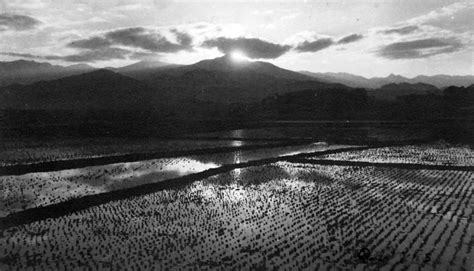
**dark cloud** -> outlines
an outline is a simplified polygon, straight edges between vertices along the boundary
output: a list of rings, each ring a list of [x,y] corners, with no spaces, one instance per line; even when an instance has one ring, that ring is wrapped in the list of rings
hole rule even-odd
[[[153,31],[142,27],[135,27],[133,28],[120,29],[107,32],[100,36],[94,36],[86,39],[82,39],[71,42],[66,46],[73,48],[80,49],[79,53],[62,57],[57,57],[56,59],[73,62],[90,62],[115,59],[134,58],[154,55],[157,53],[171,53],[183,50],[191,50],[193,38],[188,34],[174,29],[170,31],[175,37],[176,41],[171,41],[167,38],[159,33]],[[128,49],[118,48],[122,46],[130,47]],[[139,51],[133,50],[138,48]]]
[[[212,48],[214,47],[226,54],[231,52],[234,50],[239,50],[245,53],[246,56],[250,58],[255,58],[272,59],[277,58],[287,52],[291,47],[287,45],[276,44],[262,40],[254,38],[237,38],[233,39],[231,38],[219,37],[219,38],[207,40],[201,44],[205,47]]]
[[[14,57],[31,58],[39,58],[41,57],[32,54],[24,53],[5,52],[0,52],[0,55],[10,56]]]
[[[3,31],[9,30],[22,31],[34,28],[36,25],[40,24],[40,21],[32,17],[24,15],[19,15],[13,14],[4,13],[0,14],[0,32]]]
[[[76,54],[72,54],[63,56],[53,55],[38,55],[18,53],[8,52],[1,52],[0,54],[3,55],[18,57],[27,58],[49,60],[58,60],[70,62],[92,62],[109,60],[118,59],[124,59],[132,53],[131,51],[123,49],[117,48],[103,48],[95,50],[87,50],[80,52]]]
[[[462,43],[455,39],[446,39],[431,38],[427,39],[423,39],[403,42],[398,42],[390,44],[384,47],[377,51],[378,55],[385,58],[392,59],[401,59],[424,58],[429,57],[435,55],[454,52],[459,50],[463,47]]]
[[[342,38],[336,43],[341,44],[351,43],[359,40],[363,38],[363,35],[357,34],[352,34],[347,36],[346,36]]]
[[[419,28],[418,26],[414,25],[411,25],[407,26],[401,27],[389,29],[382,31],[383,34],[394,34],[405,35],[413,32],[418,30]]]
[[[118,59],[124,59],[132,52],[129,50],[118,48],[103,48],[101,49],[84,51],[77,54],[55,57],[57,56],[50,56],[46,59],[57,59],[70,62],[89,62],[102,61]]]
[[[147,56],[156,56],[157,53],[169,53],[192,49],[192,38],[189,34],[173,29],[169,32],[176,38],[173,42],[161,34],[142,27],[136,27],[134,28],[120,29],[107,32],[102,35],[93,36],[89,38],[73,41],[67,44],[68,47],[77,49],[78,53],[63,56],[53,55],[48,55],[42,56],[26,54],[2,53],[3,55],[50,60],[59,60],[71,62],[91,62],[130,58],[132,59],[143,58]],[[128,48],[121,48],[124,46]]]
[[[305,41],[299,44],[294,49],[300,52],[316,52],[326,48],[334,44],[333,40],[329,38],[324,38],[313,41],[309,42],[310,41]]]
[[[168,53],[191,49],[192,38],[189,35],[175,31],[178,43],[171,42],[165,37],[157,33],[151,32],[142,27],[137,27],[135,28],[122,29],[109,32],[105,34],[105,38],[114,44],[139,48],[155,52],[159,52]]]
[[[90,37],[92,38],[74,41],[68,44],[68,46],[73,48],[90,49],[94,49],[108,47],[113,44],[110,41],[102,37]]]
[[[191,44],[193,40],[191,36],[187,33],[178,31],[179,30],[173,29],[171,31],[175,36],[178,43],[179,44],[187,48],[191,47]]]

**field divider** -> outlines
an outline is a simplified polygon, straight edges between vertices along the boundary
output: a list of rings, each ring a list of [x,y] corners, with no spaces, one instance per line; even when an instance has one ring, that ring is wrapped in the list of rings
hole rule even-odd
[[[82,168],[94,166],[100,166],[118,163],[129,162],[134,162],[164,158],[173,158],[187,156],[211,154],[260,149],[285,147],[302,145],[314,143],[316,139],[302,139],[296,140],[292,139],[288,139],[277,143],[235,146],[212,148],[206,148],[193,150],[171,151],[143,153],[134,153],[119,155],[76,159],[51,161],[36,163],[0,166],[0,176],[22,175],[30,173],[58,171],[62,170]],[[383,147],[425,143],[429,142],[432,139],[422,139],[403,141],[367,142],[358,142],[357,145],[364,145],[366,149]],[[331,144],[343,144],[352,145],[355,143],[341,141],[335,142],[327,141]],[[302,156],[312,156],[312,153],[307,153]],[[354,149],[357,150],[364,150],[362,149]]]
[[[308,144],[314,142],[310,140],[299,140],[297,141],[286,141],[277,143],[239,146],[235,146],[212,148],[206,148],[193,150],[175,151],[140,153],[133,153],[120,155],[75,159],[50,161],[37,163],[2,166],[0,168],[0,176],[18,175],[22,175],[30,173],[58,171],[62,170],[82,168],[94,166],[100,166],[118,163],[129,162],[134,162],[164,158],[171,158],[188,156],[223,153],[248,150],[253,150],[265,148],[274,148],[295,146]]]
[[[255,160],[243,163],[227,164],[218,167],[187,175],[154,183],[149,183],[129,188],[75,198],[62,202],[40,207],[36,207],[14,213],[0,219],[0,231],[11,227],[18,226],[46,219],[59,217],[83,210],[92,207],[114,201],[122,200],[149,194],[167,189],[176,189],[190,184],[196,181],[236,169],[258,166],[305,157],[308,155],[315,156],[340,153],[342,152],[364,150],[370,148],[369,146],[359,146],[355,147],[348,147],[323,151],[317,151],[309,153],[302,153],[294,155],[282,156]]]
[[[300,163],[322,165],[344,166],[363,167],[385,167],[390,168],[411,169],[418,170],[422,169],[431,170],[445,170],[468,171],[474,171],[474,166],[466,166],[444,165],[425,164],[411,163],[402,163],[380,162],[351,161],[345,160],[321,159],[309,159],[298,157],[289,157],[286,161],[294,163]]]

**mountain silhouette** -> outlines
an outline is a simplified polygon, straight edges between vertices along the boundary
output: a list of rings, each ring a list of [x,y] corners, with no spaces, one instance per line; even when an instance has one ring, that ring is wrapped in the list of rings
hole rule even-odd
[[[224,115],[246,115],[251,107],[258,113],[263,102],[274,109],[266,107],[265,114],[277,109],[285,114],[270,114],[292,119],[292,111],[297,116],[316,114],[320,118],[335,116],[342,119],[355,117],[362,118],[363,113],[371,113],[365,107],[369,105],[382,111],[390,104],[398,103],[392,112],[385,113],[388,118],[401,108],[399,103],[408,103],[410,95],[429,97],[438,104],[438,99],[443,99],[443,91],[433,85],[422,83],[389,83],[375,89],[354,89],[349,83],[367,84],[367,80],[375,80],[349,74],[339,73],[326,74],[324,78],[320,79],[281,68],[270,63],[259,61],[235,61],[227,55],[216,59],[205,60],[189,65],[177,65],[153,61],[144,61],[120,68],[101,69],[51,80],[46,75],[44,80],[27,85],[14,84],[0,88],[0,109],[23,110],[67,110],[77,112],[100,111],[145,111],[164,116],[174,116],[178,118],[192,118],[197,116],[218,118]],[[31,61],[2,62],[2,70],[24,74],[31,73],[39,81],[41,70],[72,71],[79,73],[85,69],[94,69],[86,65],[76,65],[65,67]],[[390,80],[399,82],[405,80],[403,76],[391,75],[385,78],[378,78],[379,82]],[[47,75],[59,76],[60,72],[46,72]],[[299,105],[305,106],[303,110],[298,110]],[[421,98],[417,103],[421,103],[427,99]],[[338,79],[342,83],[332,83]],[[352,104],[351,100],[360,101]],[[445,77],[435,77],[439,80]]]
[[[138,110],[152,108],[160,103],[155,100],[154,91],[150,89],[144,84],[136,80],[105,69],[102,69],[91,72],[49,81],[43,81],[28,85],[11,85],[0,90],[0,108],[4,109],[27,110],[70,110],[74,111],[105,110]]]
[[[113,71],[133,78],[139,80],[146,80],[154,76],[158,73],[164,70],[167,70],[172,68],[179,67],[180,65],[157,61],[144,60],[133,64],[118,68],[105,68]]]
[[[164,94],[172,101],[194,100],[216,102],[228,104],[233,103],[249,103],[256,102],[268,96],[311,88],[331,89],[341,84],[329,84],[317,81],[313,78],[291,71],[280,68],[270,63],[257,61],[245,61],[235,62],[228,55],[210,60],[204,60],[191,65],[166,68],[160,69],[143,81],[151,87]]]
[[[382,86],[381,88],[373,90],[367,90],[368,95],[380,100],[394,100],[401,96],[414,95],[427,95],[425,94],[441,95],[442,91],[434,86],[432,85],[420,83],[413,84],[405,83],[393,83]]]
[[[53,65],[46,62],[39,62],[23,60],[16,60],[18,61],[4,62],[0,62],[0,87],[12,84],[28,84],[44,80],[51,80],[87,72],[95,69],[94,67],[84,64],[79,64],[68,66]]]
[[[407,78],[399,75],[391,74],[386,77],[381,77],[367,78],[360,76],[347,73],[315,73],[306,71],[302,71],[301,73],[325,82],[340,83],[352,87],[357,87],[371,89],[379,88],[385,85],[394,83],[398,84],[403,83],[415,84],[420,83],[432,85],[438,88],[443,89],[450,86],[466,87],[474,83],[474,76],[468,75],[460,76],[462,75],[440,75],[428,76],[422,75],[411,78]]]

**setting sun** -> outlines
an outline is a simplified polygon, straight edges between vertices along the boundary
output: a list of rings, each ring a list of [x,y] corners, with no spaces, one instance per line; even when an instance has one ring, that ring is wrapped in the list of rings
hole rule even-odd
[[[236,50],[232,52],[231,55],[232,60],[236,62],[249,61],[249,58],[243,53],[240,51]]]

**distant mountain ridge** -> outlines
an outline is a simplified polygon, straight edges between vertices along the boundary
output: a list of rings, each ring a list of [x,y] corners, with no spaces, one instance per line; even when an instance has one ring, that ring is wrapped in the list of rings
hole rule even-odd
[[[338,84],[329,84],[320,82],[313,78],[288,70],[280,68],[267,62],[251,61],[236,62],[227,56],[217,58],[208,60],[204,60],[191,65],[165,68],[156,71],[143,81],[151,87],[155,88],[173,101],[187,100],[191,99],[201,101],[207,101],[227,104],[236,103],[249,103],[256,102],[269,96],[300,90],[311,88],[316,88],[325,89],[339,87],[348,87]]]
[[[115,72],[103,69],[53,80],[37,82],[30,85],[12,85],[0,89],[0,108],[15,109],[39,109],[46,110],[69,109],[78,111],[89,110],[127,109],[151,110],[165,104],[176,107],[191,102],[206,102],[224,104],[230,104],[241,103],[246,104],[255,103],[267,97],[305,89],[325,89],[348,88],[344,85],[322,83],[310,77],[291,71],[280,68],[272,64],[263,62],[235,62],[227,56],[215,59],[205,60],[188,66],[164,65],[145,65],[141,63],[126,69],[119,69]],[[137,79],[124,75],[131,71],[140,70],[143,66],[143,73],[135,74]]]
[[[0,88],[0,109],[27,109],[55,110],[59,109],[80,111],[95,110],[154,110],[160,107],[174,107],[184,111],[188,108],[196,108],[207,103],[218,104],[225,106],[233,104],[254,104],[268,98],[298,92],[319,95],[317,91],[349,91],[358,85],[369,84],[382,85],[374,89],[358,89],[379,100],[393,101],[402,96],[427,94],[440,96],[443,92],[439,87],[426,83],[415,83],[405,82],[407,78],[396,75],[391,75],[385,78],[377,78],[367,79],[363,77],[344,73],[329,73],[317,77],[313,74],[311,76],[278,67],[270,63],[259,61],[236,61],[227,55],[219,58],[203,60],[190,65],[178,65],[155,61],[143,61],[120,68],[96,69],[87,65],[74,65],[66,67],[31,61],[0,62],[1,77],[17,83],[34,83],[27,85],[10,85]],[[445,77],[439,77],[420,78],[437,82]]]
[[[16,60],[18,61],[4,62],[0,62],[0,87],[12,84],[29,84],[44,80],[51,80],[92,71],[97,68],[84,64],[77,64],[69,66],[52,65],[52,64],[45,62],[39,62],[23,60]]]
[[[360,76],[347,73],[316,73],[305,71],[301,71],[301,73],[325,82],[341,83],[351,87],[357,87],[371,89],[376,89],[388,84],[397,83],[397,84],[404,83],[415,84],[420,83],[432,85],[441,89],[451,86],[461,86],[466,87],[474,83],[474,75],[459,75],[454,76],[450,75],[440,75],[428,76],[422,75],[412,78],[408,78],[398,75],[391,74],[386,77],[381,77],[367,78]]]
[[[153,90],[149,89],[146,85],[136,80],[108,70],[102,69],[90,72],[54,80],[38,82],[30,85],[11,85],[0,90],[0,109],[28,110],[67,110],[81,112],[100,110],[134,110],[149,109],[160,104],[154,100]]]

